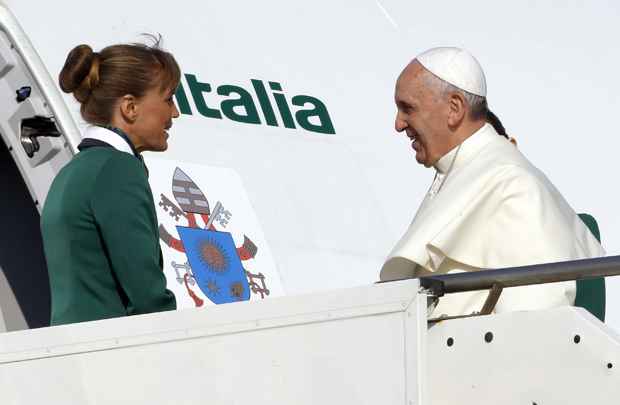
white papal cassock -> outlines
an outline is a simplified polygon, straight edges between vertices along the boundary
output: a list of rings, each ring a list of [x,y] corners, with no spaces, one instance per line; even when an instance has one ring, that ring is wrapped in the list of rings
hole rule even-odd
[[[491,125],[485,123],[483,127],[438,161],[436,165],[437,175],[430,190],[405,234],[388,257],[381,271],[380,280],[392,280],[419,276],[427,272],[444,273],[528,265],[603,256],[605,251],[573,210],[546,177],[537,169],[505,138],[497,134]],[[494,312],[538,309],[575,304],[576,282],[566,282],[505,289]],[[440,301],[432,316],[469,314],[480,310],[488,292],[448,294]]]

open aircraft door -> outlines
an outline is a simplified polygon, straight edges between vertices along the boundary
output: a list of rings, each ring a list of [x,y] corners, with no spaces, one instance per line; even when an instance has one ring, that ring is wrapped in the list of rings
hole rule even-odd
[[[49,286],[39,227],[39,214],[54,176],[76,151],[80,137],[79,132],[53,80],[18,23],[9,10],[0,3],[0,138],[0,221],[2,231],[0,237],[0,331],[49,326]]]

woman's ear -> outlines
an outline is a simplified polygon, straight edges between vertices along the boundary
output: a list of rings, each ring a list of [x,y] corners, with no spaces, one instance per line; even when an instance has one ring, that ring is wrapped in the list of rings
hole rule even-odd
[[[135,122],[138,116],[138,107],[136,98],[132,95],[126,95],[121,98],[119,105],[120,112],[122,117],[125,122],[130,123]]]
[[[458,127],[463,120],[465,116],[466,112],[466,104],[463,96],[456,92],[451,94],[450,95],[448,101],[448,126],[453,127]]]

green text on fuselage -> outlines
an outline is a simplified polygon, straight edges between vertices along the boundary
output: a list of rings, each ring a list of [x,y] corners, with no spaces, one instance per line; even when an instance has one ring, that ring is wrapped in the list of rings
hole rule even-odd
[[[262,124],[263,122],[259,113],[259,108],[266,125],[278,127],[278,115],[282,126],[286,128],[295,129],[299,126],[305,130],[325,134],[335,134],[335,129],[328,111],[324,103],[316,97],[305,95],[296,95],[290,100],[293,106],[300,107],[293,114],[287,100],[280,83],[268,81],[270,91],[276,105],[275,109],[270,100],[266,86],[262,80],[251,79],[253,93],[240,86],[232,85],[220,85],[215,90],[216,94],[223,97],[219,103],[219,109],[215,106],[215,101],[209,98],[209,93],[213,93],[211,83],[202,82],[193,74],[187,73],[185,77],[189,91],[188,93],[181,83],[177,90],[175,96],[180,113],[189,115],[193,114],[188,98],[189,95],[193,99],[197,112],[204,117],[219,119],[227,118],[237,122],[251,124]]]

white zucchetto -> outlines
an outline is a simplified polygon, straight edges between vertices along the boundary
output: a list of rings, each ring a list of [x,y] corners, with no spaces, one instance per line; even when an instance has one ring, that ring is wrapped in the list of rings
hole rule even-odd
[[[422,66],[439,78],[465,91],[482,97],[486,97],[486,81],[484,73],[478,61],[468,51],[454,47],[436,47],[428,50],[418,55],[416,59]]]

